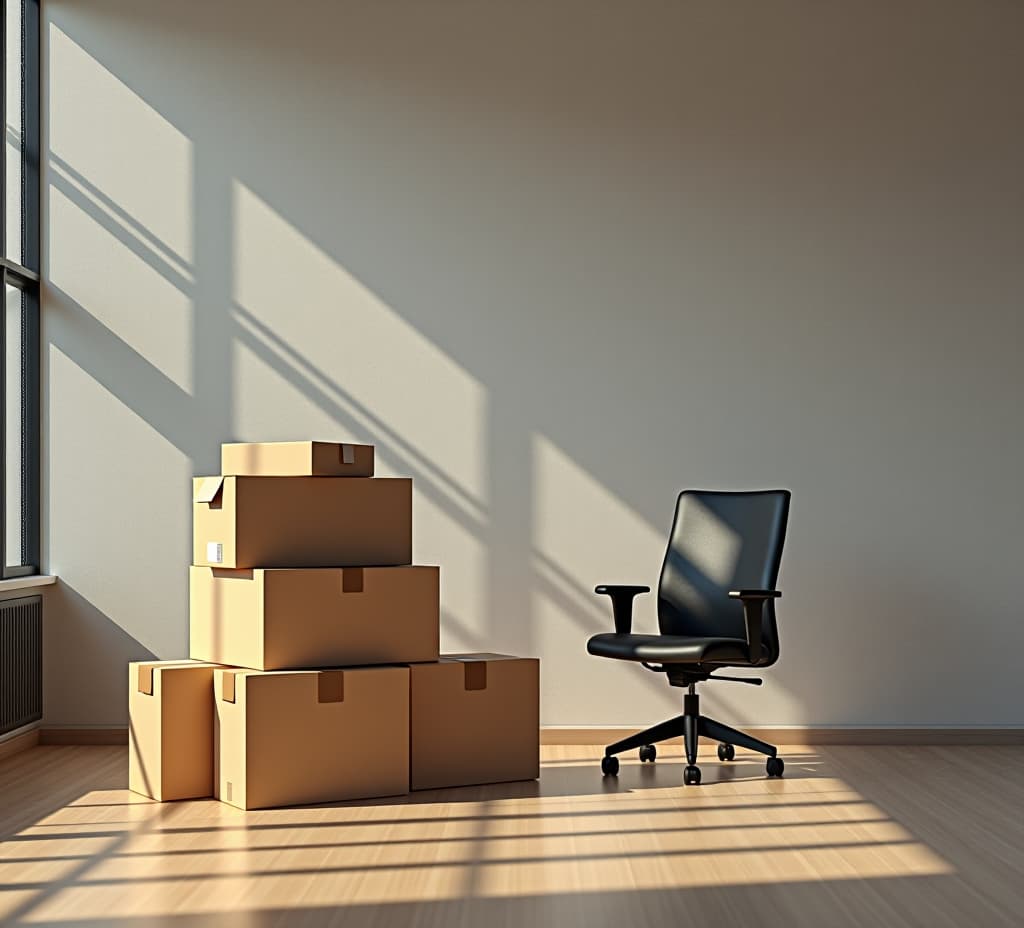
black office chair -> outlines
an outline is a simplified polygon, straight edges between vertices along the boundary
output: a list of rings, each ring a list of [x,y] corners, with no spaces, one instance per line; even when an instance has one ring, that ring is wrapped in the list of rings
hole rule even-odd
[[[594,592],[611,597],[616,633],[593,635],[586,648],[593,655],[641,663],[646,669],[666,674],[670,685],[688,687],[683,714],[607,747],[601,764],[604,775],[618,775],[619,763],[616,754],[639,747],[641,762],[656,760],[655,743],[682,736],[688,765],[684,772],[684,784],[699,785],[701,776],[697,761],[698,740],[701,736],[719,741],[718,754],[720,761],[734,760],[736,745],[767,755],[767,774],[782,777],[784,763],[773,746],[700,714],[696,684],[712,678],[761,685],[762,679],[714,675],[715,670],[728,667],[768,667],[778,659],[779,649],[774,602],[782,594],[775,589],[786,532],[791,492],[784,490],[743,492],[685,491],[679,495],[658,589],[659,635],[631,634],[633,597],[651,591],[649,586],[601,585]]]

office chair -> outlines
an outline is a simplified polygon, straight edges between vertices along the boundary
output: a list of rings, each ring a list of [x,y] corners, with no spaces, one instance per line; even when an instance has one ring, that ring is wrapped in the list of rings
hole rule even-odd
[[[775,747],[700,714],[696,683],[717,679],[761,685],[762,679],[716,675],[718,669],[733,667],[765,668],[778,660],[779,648],[774,602],[782,594],[775,589],[785,537],[791,493],[787,490],[730,492],[684,490],[679,496],[658,587],[659,635],[631,633],[634,597],[651,591],[649,586],[600,585],[594,591],[610,597],[616,633],[591,636],[586,647],[591,655],[640,663],[649,670],[665,674],[670,685],[688,688],[683,714],[606,747],[601,769],[605,775],[616,776],[620,765],[616,754],[639,747],[640,762],[654,762],[656,755],[655,743],[683,736],[686,756],[685,785],[700,784],[701,774],[696,762],[699,737],[718,740],[718,758],[724,762],[734,760],[736,745],[767,755],[767,776],[781,777],[785,766]]]

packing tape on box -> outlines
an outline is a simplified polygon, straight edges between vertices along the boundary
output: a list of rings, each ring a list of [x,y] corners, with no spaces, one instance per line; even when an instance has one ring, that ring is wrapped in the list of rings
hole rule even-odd
[[[344,701],[344,672],[339,670],[318,672],[318,703],[335,703]]]
[[[350,444],[343,444],[341,446],[341,459],[343,465],[349,465],[354,464],[356,455],[354,446]]]
[[[235,679],[240,671],[225,671],[222,676],[221,697],[222,701],[233,703],[236,701],[236,683]]]
[[[362,593],[364,589],[364,577],[363,568],[359,567],[347,567],[342,569],[342,593]]]
[[[484,690],[487,686],[487,663],[484,661],[468,661],[463,663],[464,669],[464,687],[466,691],[477,690]]]

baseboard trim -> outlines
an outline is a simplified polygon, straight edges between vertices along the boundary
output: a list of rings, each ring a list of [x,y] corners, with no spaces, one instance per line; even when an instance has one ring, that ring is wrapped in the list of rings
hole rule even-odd
[[[1024,728],[889,728],[885,727],[869,728],[780,726],[743,728],[752,736],[776,745],[887,745],[891,746],[908,745],[958,746],[983,745],[1024,745]],[[541,729],[541,743],[552,745],[605,745],[616,742],[639,730],[632,727],[612,728],[590,727],[547,727]]]
[[[744,728],[752,736],[776,745],[865,745],[894,746],[905,745],[940,746],[1001,745],[1024,746],[1024,728],[995,727],[991,728],[869,728],[780,726]],[[124,745],[128,743],[128,728],[42,728],[0,743],[0,759],[35,745]],[[548,745],[607,745],[628,736],[639,729],[631,727],[543,727],[540,732],[540,743]]]
[[[0,742],[0,760],[7,758],[36,746],[39,742],[39,729],[33,729],[26,731]]]
[[[43,728],[39,730],[39,744],[48,746],[59,745],[126,745],[128,741],[128,728]]]

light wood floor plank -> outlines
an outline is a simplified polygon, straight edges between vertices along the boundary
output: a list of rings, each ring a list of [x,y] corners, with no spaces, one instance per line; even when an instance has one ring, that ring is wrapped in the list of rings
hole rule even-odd
[[[687,924],[763,926],[1018,926],[1024,922],[1024,750],[1017,747],[789,747],[785,779],[766,780],[762,759],[741,752],[734,764],[719,763],[711,750],[702,756],[703,784],[695,789],[681,786],[682,759],[676,746],[661,747],[654,766],[624,759],[618,780],[602,778],[598,766],[602,748],[583,745],[546,745],[541,781],[420,793],[388,800],[246,813],[212,801],[160,804],[126,791],[126,748],[119,746],[39,746],[0,761],[0,924],[115,928],[227,926],[495,926],[515,925],[616,926]]]

